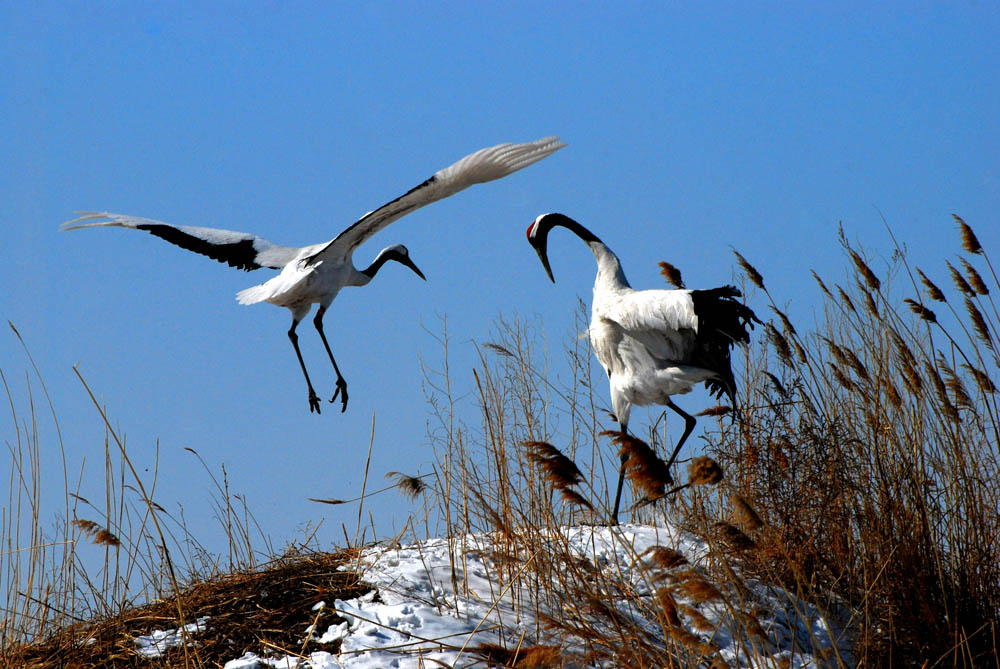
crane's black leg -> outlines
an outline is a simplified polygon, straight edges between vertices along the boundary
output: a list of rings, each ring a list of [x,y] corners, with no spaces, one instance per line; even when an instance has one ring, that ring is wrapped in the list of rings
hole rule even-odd
[[[672,454],[666,465],[668,471],[676,458],[682,446],[692,431],[696,423],[696,419],[681,409],[668,398],[666,404],[670,408],[685,420],[685,429]]]
[[[696,419],[681,409],[668,398],[665,404],[685,420],[685,429],[674,450],[666,464],[667,472],[675,460],[681,448],[692,431],[696,423]],[[614,505],[611,520],[612,524],[617,524],[618,513],[625,475],[626,465],[628,459],[627,455],[622,455],[621,464]],[[621,432],[627,433],[627,425],[621,425]]]
[[[299,320],[293,319],[292,325],[288,332],[288,336],[292,343],[309,390],[309,403],[311,412],[320,413],[320,400],[312,385],[298,345],[298,337],[296,330]]]
[[[611,525],[618,525],[618,514],[625,475],[626,465],[628,459],[628,455],[622,455],[616,493],[615,498],[613,511],[611,517]],[[627,426],[622,425],[620,430],[624,433],[627,433]]]
[[[326,311],[326,307],[320,306],[314,319],[314,324],[320,336],[328,354],[333,367],[337,375],[336,390],[330,401],[332,404],[340,395],[342,403],[342,413],[346,411],[348,400],[347,384],[340,372],[324,333],[322,320]]]

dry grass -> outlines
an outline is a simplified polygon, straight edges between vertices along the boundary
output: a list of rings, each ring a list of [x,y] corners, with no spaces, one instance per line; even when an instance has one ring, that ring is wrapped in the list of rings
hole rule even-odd
[[[63,666],[149,666],[150,660],[139,656],[135,638],[159,630],[182,629],[207,615],[215,622],[197,635],[199,643],[172,649],[156,661],[161,666],[195,667],[218,666],[250,649],[263,655],[286,649],[293,655],[300,652],[304,628],[316,618],[333,619],[330,612],[311,613],[311,608],[318,600],[357,596],[370,590],[350,572],[336,571],[353,553],[321,554],[290,548],[297,556],[261,561],[250,534],[254,516],[230,490],[224,468],[221,481],[211,475],[213,509],[229,548],[224,556],[213,556],[147,492],[156,488],[155,465],[149,478],[143,478],[133,466],[124,442],[108,419],[104,406],[92,402],[104,421],[104,499],[95,505],[69,486],[70,477],[63,463],[64,507],[56,518],[55,530],[45,531],[50,522],[43,510],[43,466],[53,462],[42,458],[42,434],[54,433],[62,440],[53,406],[49,405],[52,430],[35,410],[34,386],[46,389],[26,347],[24,352],[36,375],[27,384],[28,400],[19,402],[1,369],[16,432],[10,440],[12,465],[8,499],[1,514],[4,548],[0,551],[3,603],[1,618],[0,666],[50,667]],[[265,540],[266,555],[275,554]],[[83,391],[91,392],[80,376]]]
[[[158,666],[174,667],[195,666],[219,666],[250,651],[263,656],[278,654],[300,656],[319,650],[337,653],[340,643],[318,644],[314,639],[304,646],[310,624],[325,627],[344,621],[330,609],[313,609],[318,603],[358,597],[372,590],[351,572],[338,569],[354,560],[354,550],[335,554],[313,554],[284,559],[250,572],[238,572],[193,584],[167,599],[127,609],[115,616],[95,621],[91,620],[64,627],[42,642],[5,648],[3,658],[5,666],[52,667],[60,666],[103,667],[147,667],[153,661],[139,654],[135,639],[157,630],[173,630],[207,616],[208,623],[202,631],[191,634],[189,651],[179,647],[167,649],[154,663]],[[177,619],[178,602],[187,615],[184,621]]]
[[[677,666],[718,662],[699,603],[720,602],[739,622],[749,654],[763,635],[754,604],[747,596],[746,577],[780,584],[835,621],[848,625],[854,641],[854,661],[863,666],[996,666],[1000,613],[1000,433],[996,391],[1000,315],[992,298],[1000,289],[988,253],[967,223],[957,218],[960,245],[970,255],[944,265],[957,294],[925,269],[911,268],[902,245],[877,269],[842,235],[848,279],[831,287],[814,273],[824,302],[825,318],[811,327],[795,325],[766,288],[763,275],[738,253],[736,261],[776,315],[748,350],[738,379],[740,413],[734,422],[711,408],[698,415],[719,417],[716,429],[706,429],[705,447],[714,459],[692,462],[687,483],[668,490],[670,476],[656,454],[669,439],[652,429],[650,447],[633,435],[614,437],[625,450],[638,504],[631,509],[636,519],[654,520],[660,512],[706,540],[711,558],[708,571],[683,571],[649,597],[633,593],[612,564],[597,571],[559,542],[553,528],[607,518],[607,479],[615,474],[608,446],[597,443],[606,388],[590,384],[589,352],[572,344],[567,352],[573,377],[559,388],[544,374],[549,362],[537,360],[531,328],[503,322],[476,369],[482,430],[458,424],[449,399],[449,431],[437,434],[440,476],[448,481],[442,505],[462,513],[446,515],[448,533],[495,532],[512,565],[531,555],[532,569],[518,577],[564,619],[549,619],[537,639],[562,643],[571,638],[586,650],[580,661],[608,661],[631,666]],[[524,465],[534,459],[518,445],[542,441],[559,444],[585,475],[576,484],[598,514],[581,516],[579,504],[559,505],[552,496],[552,477]],[[813,645],[825,662],[835,667],[846,659]],[[668,280],[680,281],[677,267],[661,266]]]
[[[990,295],[999,289],[988,255],[969,225],[957,218],[961,248],[978,257],[958,259],[966,274],[945,263],[957,295],[922,269],[912,268],[901,244],[878,272],[843,235],[840,240],[850,263],[846,282],[833,293],[817,275],[816,280],[825,297],[825,319],[809,334],[799,334],[768,291],[762,291],[781,320],[767,325],[766,345],[749,353],[745,375],[743,423],[711,435],[710,449],[724,466],[734,491],[732,519],[756,533],[757,550],[749,552],[755,573],[803,592],[814,602],[835,596],[853,609],[857,661],[864,666],[996,666],[1000,612],[1000,436],[995,382],[1000,370],[996,349],[998,313]],[[750,279],[763,290],[760,274]]]
[[[781,615],[808,615],[851,634],[854,658],[843,657],[814,636],[797,639],[797,652],[812,652],[826,666],[1000,667],[1000,421],[996,384],[1000,374],[1000,315],[993,298],[1000,290],[988,253],[969,224],[957,217],[958,245],[967,254],[935,271],[910,266],[902,245],[876,266],[842,235],[847,278],[828,282],[814,274],[824,305],[824,318],[810,326],[795,323],[766,288],[763,275],[738,253],[737,262],[775,315],[738,364],[738,414],[711,407],[701,413],[705,456],[690,459],[685,482],[674,487],[659,455],[673,445],[659,422],[645,435],[605,435],[606,381],[594,370],[587,342],[574,336],[565,349],[564,378],[552,378],[538,325],[500,320],[470,379],[475,412],[466,412],[449,368],[447,326],[442,336],[443,369],[426,371],[435,467],[432,479],[392,473],[398,489],[434,502],[422,518],[428,536],[447,536],[452,555],[451,585],[456,593],[468,592],[460,565],[467,551],[482,550],[469,533],[492,538],[491,580],[495,598],[539,621],[512,640],[464,649],[487,665],[513,667],[587,665],[650,667],[725,666],[717,642],[723,621],[744,658],[763,657],[771,633],[774,602],[759,601],[755,583],[779,584],[793,594]],[[256,563],[245,510],[233,507],[227,481],[216,481],[216,512],[229,539],[228,564],[184,557],[172,535],[193,541],[146,493],[110,423],[107,428],[108,501],[100,509],[74,494],[68,480],[64,522],[51,537],[40,531],[36,403],[29,401],[30,412],[10,440],[13,466],[0,563],[6,595],[0,664],[50,667],[94,645],[93,665],[138,666],[133,636],[211,616],[214,622],[194,646],[172,650],[167,666],[214,666],[245,651],[298,654],[317,600],[354,597],[368,588],[336,569],[352,554],[314,555]],[[563,528],[605,522],[618,469],[614,443],[625,451],[633,494],[632,521],[678,525],[704,542],[704,554],[693,567],[670,542],[608,561],[605,553],[580,554]],[[104,570],[94,580],[78,570],[77,545],[83,539],[106,551]],[[680,271],[667,265],[664,275],[680,283]],[[581,303],[578,331],[586,328],[587,312]],[[224,638],[236,644],[215,655]]]
[[[445,373],[432,378],[437,395],[431,398],[441,428],[431,433],[438,455],[436,488],[452,555],[455,592],[469,594],[461,578],[466,553],[481,550],[471,535],[493,536],[492,579],[498,602],[539,622],[517,639],[478,650],[479,656],[505,666],[520,666],[520,648],[561,648],[557,666],[621,666],[652,667],[725,666],[714,638],[721,623],[738,638],[742,657],[758,656],[752,648],[764,634],[755,613],[759,604],[738,569],[745,553],[757,551],[756,529],[705,515],[726,479],[720,464],[705,456],[692,461],[686,482],[673,488],[659,449],[633,435],[601,431],[599,421],[612,421],[600,408],[605,388],[591,389],[590,351],[574,337],[566,351],[571,377],[564,385],[550,380],[536,352],[532,326],[501,320],[474,373],[479,424],[470,426],[455,418],[463,413],[449,394],[453,388]],[[582,554],[565,527],[608,522],[610,494],[617,479],[616,450],[626,457],[626,474],[634,489],[632,516],[653,522],[667,514],[675,525],[680,520],[704,540],[710,559],[696,569],[672,545],[658,545],[638,555],[630,546],[627,527],[609,534],[618,549],[610,554],[596,545]],[[733,515],[760,518],[745,499]],[[563,493],[573,488],[588,504]],[[447,336],[441,338],[447,359]]]

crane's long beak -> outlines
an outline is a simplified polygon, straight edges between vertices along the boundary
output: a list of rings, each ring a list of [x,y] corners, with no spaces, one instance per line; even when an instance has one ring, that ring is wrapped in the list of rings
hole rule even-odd
[[[426,278],[419,268],[415,264],[408,256],[400,259],[399,262],[403,264],[409,268],[415,273],[422,279],[426,281]]]
[[[540,243],[533,243],[532,245],[538,255],[541,262],[550,280],[554,283],[554,277],[547,256],[547,250],[545,241],[544,240]]]

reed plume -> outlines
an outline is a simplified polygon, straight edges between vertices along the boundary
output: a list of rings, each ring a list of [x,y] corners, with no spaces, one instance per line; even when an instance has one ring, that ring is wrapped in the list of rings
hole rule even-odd
[[[680,270],[676,267],[668,262],[663,261],[658,264],[660,268],[660,272],[669,283],[679,289],[684,289],[685,285],[682,278]]]

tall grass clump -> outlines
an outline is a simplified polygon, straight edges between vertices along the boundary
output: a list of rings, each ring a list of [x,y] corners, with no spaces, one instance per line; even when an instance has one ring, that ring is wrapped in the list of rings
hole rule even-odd
[[[810,329],[794,325],[758,274],[746,274],[770,303],[773,315],[761,344],[750,351],[743,380],[743,422],[710,434],[708,449],[723,465],[740,499],[751,502],[765,526],[753,556],[759,572],[815,599],[834,596],[852,609],[857,661],[863,666],[997,666],[1000,605],[1000,419],[996,384],[1000,376],[1000,317],[994,299],[1000,288],[989,256],[968,224],[956,216],[961,253],[936,269],[913,265],[902,244],[876,265],[841,232],[840,241],[848,269],[842,284],[813,275],[822,296],[823,318]]]
[[[467,650],[504,666],[613,666],[656,667],[727,666],[715,637],[737,638],[737,661],[782,667],[778,643],[797,616],[823,621],[825,614],[818,606],[778,593],[765,602],[762,590],[739,574],[744,552],[755,550],[754,526],[739,526],[704,512],[726,482],[722,468],[707,456],[691,461],[685,483],[675,484],[662,458],[670,451],[606,428],[617,426],[607,410],[604,370],[593,370],[587,340],[574,333],[563,352],[562,376],[552,373],[535,324],[501,318],[490,340],[480,344],[469,390],[458,391],[448,372],[448,338],[440,337],[445,349],[445,370],[427,374],[434,417],[430,434],[437,456],[436,485],[441,522],[452,552],[451,587],[456,594],[468,594],[465,556],[487,554],[495,608],[508,618],[495,643]],[[636,546],[630,526],[607,527],[620,459],[624,458],[633,493],[631,506],[622,514],[659,529],[655,546]],[[831,666],[848,663],[828,637],[797,639],[788,646],[827,658]],[[677,548],[695,546],[706,558],[692,566]],[[585,330],[588,314],[581,304],[576,330]],[[742,513],[749,518],[757,513],[744,501]],[[828,627],[839,628],[832,615]]]
[[[846,278],[836,281],[814,275],[822,303],[821,316],[810,325],[794,324],[760,271],[737,253],[752,299],[770,304],[772,316],[736,363],[739,411],[714,406],[700,412],[704,458],[690,442],[687,481],[677,485],[661,472],[662,456],[673,444],[658,421],[645,436],[610,433],[604,375],[593,372],[586,338],[574,336],[566,348],[566,373],[550,374],[550,351],[541,351],[537,326],[501,320],[491,341],[481,344],[472,383],[476,419],[461,411],[446,362],[444,371],[429,375],[441,520],[459,564],[462,552],[483,550],[473,537],[487,535],[493,543],[497,595],[534,608],[541,624],[514,644],[572,651],[562,662],[649,666],[723,666],[713,639],[727,633],[757,666],[783,666],[789,656],[776,651],[781,626],[792,619],[809,620],[815,632],[790,643],[829,666],[997,666],[1000,604],[1000,426],[996,385],[1000,376],[1000,313],[994,300],[1000,286],[988,253],[967,223],[956,217],[960,252],[936,269],[913,264],[901,242],[877,265],[841,232]],[[626,457],[633,502],[625,513],[634,521],[668,528],[657,547],[612,561],[593,538],[589,554],[570,535],[591,523],[607,523],[609,479],[614,480],[619,454]],[[693,568],[679,552],[680,531],[702,542],[701,561]],[[509,640],[480,651],[495,661],[517,664]],[[761,583],[782,586],[782,596],[765,601]],[[661,264],[666,280],[681,286],[680,270]],[[581,305],[578,330],[586,330],[586,309]],[[454,586],[461,589],[462,569],[453,568]],[[614,541],[628,541],[625,529],[611,533]]]
[[[29,370],[22,379],[13,379],[0,367],[10,418],[10,431],[5,437],[10,465],[7,497],[0,508],[0,666],[91,666],[86,658],[101,658],[109,667],[138,655],[121,637],[128,637],[123,620],[134,618],[137,607],[163,600],[158,620],[173,621],[181,631],[196,618],[183,592],[192,581],[253,569],[259,565],[253,517],[243,500],[229,491],[224,469],[222,483],[209,473],[214,489],[210,503],[227,539],[227,555],[215,555],[189,533],[183,520],[157,501],[157,465],[160,455],[157,443],[153,465],[143,474],[133,463],[126,444],[78,370],[73,369],[83,399],[92,404],[104,429],[94,435],[72,435],[78,452],[85,453],[77,471],[71,470],[59,421],[42,376],[15,326],[9,326],[23,349]],[[197,649],[186,645],[177,651],[186,666],[200,666]],[[97,473],[86,469],[85,461],[97,462]],[[84,488],[100,491],[97,496],[80,494]]]

